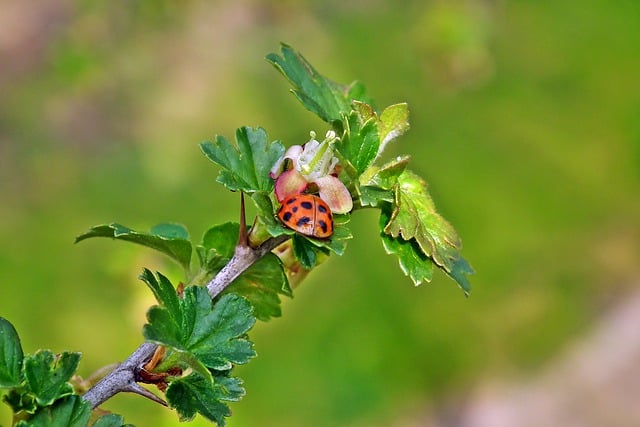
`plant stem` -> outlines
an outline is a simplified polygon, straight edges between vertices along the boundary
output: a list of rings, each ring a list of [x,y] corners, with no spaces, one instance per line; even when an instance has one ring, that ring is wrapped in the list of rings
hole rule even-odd
[[[162,404],[166,404],[165,402],[141,386],[137,382],[137,374],[140,368],[150,360],[158,345],[147,342],[140,345],[129,357],[83,395],[83,399],[87,401],[95,408],[118,393],[123,392],[132,392],[143,396]],[[280,244],[287,240],[290,236],[283,235],[269,239],[257,248],[252,248],[244,243],[236,246],[234,255],[230,260],[206,286],[212,299],[217,296],[241,274],[252,265]]]

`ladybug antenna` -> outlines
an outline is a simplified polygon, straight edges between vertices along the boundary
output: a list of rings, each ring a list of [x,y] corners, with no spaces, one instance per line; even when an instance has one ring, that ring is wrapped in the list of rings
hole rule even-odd
[[[237,245],[239,246],[248,247],[248,236],[246,224],[245,204],[244,199],[244,192],[241,192],[240,211],[240,215],[239,234],[238,241]]]

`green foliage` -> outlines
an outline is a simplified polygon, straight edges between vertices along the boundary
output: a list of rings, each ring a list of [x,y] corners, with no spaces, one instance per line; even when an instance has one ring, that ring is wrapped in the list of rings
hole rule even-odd
[[[294,234],[292,238],[293,250],[294,255],[298,261],[299,261],[303,268],[307,269],[311,269],[315,266],[317,261],[316,248],[311,242],[310,239],[298,234]]]
[[[232,282],[226,289],[225,293],[231,292],[242,296],[250,302],[253,307],[255,317],[266,322],[272,317],[279,317],[281,313],[279,295],[292,296],[292,292],[280,261],[278,257],[272,254],[267,254]],[[199,256],[209,275],[217,273],[233,256],[239,230],[239,224],[229,222],[211,228],[205,232],[202,243],[197,249]]]
[[[171,383],[165,393],[170,406],[176,409],[181,421],[190,421],[198,413],[221,426],[225,426],[225,417],[231,416],[231,411],[224,401],[238,401],[244,396],[245,392],[240,379],[220,374],[214,376],[213,385],[206,379],[195,373],[185,377],[181,378]]]
[[[269,177],[269,172],[274,163],[284,154],[284,146],[278,141],[269,143],[265,130],[260,128],[241,127],[236,132],[237,148],[222,136],[217,136],[214,142],[202,142],[201,148],[206,157],[223,168],[216,180],[232,191],[243,191],[249,193],[257,191],[264,191],[269,192],[273,190],[273,180]]]
[[[290,81],[293,86],[292,92],[308,110],[314,113],[327,122],[333,124],[342,120],[342,115],[350,110],[352,100],[368,101],[363,84],[356,82],[346,86],[334,82],[318,73],[312,65],[299,53],[286,44],[282,44],[281,49],[282,57],[274,53],[267,55],[266,59],[273,65]]]
[[[164,346],[170,351],[160,367],[172,367],[191,368],[194,372],[186,377],[170,379],[166,394],[169,404],[177,410],[181,420],[190,420],[197,412],[220,425],[224,425],[224,418],[230,414],[228,407],[220,401],[238,400],[245,392],[240,386],[241,380],[228,376],[234,364],[246,364],[255,354],[252,343],[244,337],[255,323],[251,305],[247,300],[236,294],[222,295],[213,305],[206,288],[191,285],[179,296],[168,279],[160,274],[154,275],[146,269],[141,277],[155,295],[160,305],[151,307],[147,313],[148,323],[144,327],[143,332],[146,339]]]
[[[380,143],[378,125],[374,117],[364,119],[357,110],[353,110],[348,115],[345,122],[346,130],[342,138],[336,146],[343,158],[351,168],[347,166],[347,172],[352,171],[354,179],[363,173],[372,163],[377,156]]]
[[[72,395],[74,391],[69,381],[76,371],[80,358],[80,353],[63,352],[57,355],[48,350],[40,350],[33,354],[23,355],[20,339],[12,324],[4,318],[0,318],[0,370],[3,380],[1,388],[9,389],[3,400],[18,414],[24,419],[15,425],[23,427],[32,426],[87,426],[91,407],[78,396]]]
[[[400,237],[406,241],[415,241],[421,252],[435,262],[437,266],[442,268],[454,278],[466,294],[471,290],[465,275],[470,273],[471,269],[466,261],[460,262],[461,257],[459,253],[461,242],[454,228],[441,216],[436,212],[434,204],[427,190],[425,181],[413,173],[405,170],[398,176],[393,207],[388,223],[383,228],[384,233],[396,239]]]
[[[222,370],[230,369],[233,363],[246,363],[255,353],[250,342],[243,338],[245,333],[252,327],[255,322],[251,306],[246,299],[234,294],[222,296],[213,306],[206,288],[195,286],[187,287],[180,298],[168,279],[160,274],[155,276],[147,269],[140,277],[152,290],[161,305],[151,307],[147,314],[149,323],[144,326],[143,332],[146,339],[173,349],[182,354],[189,354],[209,369]],[[201,366],[189,366],[203,373]],[[185,359],[189,364],[194,360],[191,356]]]
[[[86,427],[90,417],[91,410],[90,405],[79,396],[75,395],[70,395],[58,401],[53,406],[48,406],[38,411],[31,419],[18,422],[15,427]]]
[[[405,240],[401,238],[395,238],[383,231],[385,226],[389,223],[391,216],[391,206],[389,203],[385,208],[381,209],[380,222],[382,243],[385,249],[388,254],[394,254],[398,256],[400,266],[405,275],[409,276],[416,286],[425,281],[429,282],[432,277],[434,264],[430,260],[421,250],[415,240]]]
[[[17,332],[11,323],[0,316],[0,388],[6,388],[15,387],[19,385],[21,381],[21,373],[23,358],[23,352]]]
[[[134,427],[129,424],[124,424],[124,419],[121,415],[115,414],[108,414],[99,418],[91,427]]]
[[[26,356],[24,360],[24,371],[28,388],[35,397],[37,403],[41,406],[47,406],[52,404],[56,400],[60,398],[73,393],[73,388],[68,382],[71,378],[76,370],[80,359],[80,353],[70,353],[66,352],[56,355],[47,350],[41,350],[32,355]]]
[[[380,168],[373,163],[388,143],[408,130],[408,106],[403,103],[391,105],[378,115],[371,103],[364,95],[364,90],[357,92],[363,96],[354,96],[353,88],[358,85],[344,86],[335,83],[319,74],[302,56],[286,45],[282,45],[282,57],[272,53],[266,57],[293,84],[293,92],[305,107],[333,126],[341,135],[335,146],[351,186],[356,188],[352,193],[362,207],[370,206],[385,209],[391,204],[390,218],[383,228],[383,244],[387,252],[398,255],[401,267],[416,285],[432,278],[432,262],[456,281],[467,295],[471,289],[466,276],[474,271],[460,253],[461,242],[454,228],[436,212],[434,204],[426,189],[426,183],[416,175],[405,170],[409,157],[402,157]],[[294,254],[303,267],[310,268],[315,265],[314,253],[299,237],[294,239]]]
[[[341,85],[321,75],[297,52],[283,43],[280,55],[271,54],[266,57],[293,85],[292,91],[305,107],[316,114],[333,128],[323,142],[313,141],[296,160],[304,163],[304,174],[299,178],[309,192],[318,192],[333,210],[333,234],[320,240],[284,227],[277,218],[277,198],[274,192],[274,171],[290,167],[294,159],[284,160],[285,147],[278,141],[269,142],[265,129],[246,127],[237,128],[234,144],[221,135],[200,144],[201,150],[207,158],[221,167],[217,181],[230,190],[249,194],[259,212],[252,226],[242,230],[238,223],[228,222],[209,228],[195,249],[200,266],[192,266],[193,245],[186,228],[177,224],[158,224],[148,232],[139,232],[116,223],[94,226],[76,238],[76,243],[94,237],[105,237],[132,242],[161,252],[180,264],[185,272],[184,286],[175,287],[165,275],[144,269],[140,277],[153,293],[158,303],[149,309],[143,331],[145,339],[163,348],[159,362],[144,367],[153,378],[159,377],[169,406],[175,409],[181,421],[191,420],[198,413],[221,426],[231,413],[226,402],[241,400],[245,393],[241,379],[231,376],[234,366],[246,363],[257,354],[247,336],[257,319],[266,320],[281,315],[280,295],[292,296],[287,274],[312,269],[333,253],[342,255],[352,234],[348,226],[352,208],[380,208],[380,235],[386,252],[397,256],[402,270],[417,285],[432,278],[434,266],[443,269],[468,295],[470,288],[466,275],[473,273],[471,267],[460,254],[461,242],[454,228],[437,213],[424,181],[407,169],[409,156],[399,157],[382,166],[375,164],[387,144],[408,130],[408,106],[403,103],[391,105],[378,114],[361,84]],[[0,317],[0,388],[9,389],[4,399],[16,413],[24,414],[17,426],[85,426],[89,420],[90,406],[75,394],[69,381],[77,368],[81,354],[66,352],[56,355],[46,349],[24,357],[17,333],[9,322]],[[290,251],[289,260],[282,252],[262,254],[244,271],[230,277],[224,290],[212,296],[204,285],[224,269],[231,260],[264,243],[271,237],[291,238],[284,251]],[[124,421],[118,415],[106,415],[93,424],[99,427],[122,426]]]
[[[253,308],[253,312],[257,319],[264,321],[268,320],[272,317],[281,317],[281,311],[279,294],[292,297],[293,295],[285,273],[278,257],[273,254],[267,254],[237,278],[226,289],[223,293],[235,293],[242,296],[248,300]]]
[[[76,238],[76,243],[89,238],[98,237],[110,237],[116,239],[136,243],[157,250],[175,260],[188,272],[189,269],[192,251],[192,246],[190,241],[188,232],[184,226],[177,224],[159,224],[153,227],[149,233],[136,231],[116,223],[93,226],[86,232]]]

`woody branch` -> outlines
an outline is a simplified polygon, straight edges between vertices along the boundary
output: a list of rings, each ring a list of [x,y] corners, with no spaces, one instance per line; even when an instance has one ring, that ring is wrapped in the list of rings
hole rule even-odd
[[[158,347],[155,343],[146,343],[142,344],[124,361],[91,388],[83,395],[83,399],[89,402],[94,409],[115,395],[122,392],[130,392],[139,394],[161,404],[166,405],[164,401],[138,384],[138,374],[142,368],[153,356]],[[270,238],[255,249],[248,245],[246,223],[244,208],[244,198],[242,194],[241,199],[241,211],[239,239],[235,249],[234,255],[230,260],[206,286],[212,299],[216,297],[240,275],[252,265],[290,237],[285,235]]]

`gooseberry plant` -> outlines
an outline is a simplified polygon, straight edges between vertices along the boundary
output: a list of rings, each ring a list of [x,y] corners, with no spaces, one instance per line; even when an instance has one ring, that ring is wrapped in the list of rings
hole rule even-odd
[[[380,157],[385,147],[409,129],[407,103],[398,103],[377,112],[361,83],[341,85],[323,76],[295,50],[283,43],[280,54],[270,54],[265,58],[291,83],[293,93],[303,106],[327,123],[326,136],[319,139],[313,131],[307,143],[286,148],[280,141],[270,141],[264,128],[242,127],[236,131],[235,144],[221,135],[200,145],[205,156],[220,168],[217,182],[240,195],[240,221],[211,226],[197,245],[192,242],[185,227],[175,224],[161,224],[144,233],[115,223],[95,226],[76,238],[77,242],[96,237],[105,237],[132,242],[159,251],[178,263],[184,272],[184,280],[176,285],[161,273],[144,269],[140,277],[156,298],[157,304],[149,308],[143,332],[144,342],[125,361],[82,380],[76,373],[81,353],[41,350],[25,356],[17,332],[8,320],[0,318],[0,390],[14,413],[13,426],[75,426],[118,427],[124,425],[122,416],[93,410],[116,394],[131,391],[175,410],[180,421],[192,420],[197,413],[222,427],[230,413],[227,403],[240,400],[245,393],[242,380],[233,374],[233,366],[246,363],[257,355],[247,335],[257,320],[265,321],[281,315],[280,296],[292,296],[292,291],[314,267],[325,261],[330,254],[342,255],[352,235],[348,227],[351,215],[363,208],[380,210],[379,234],[386,252],[397,257],[402,270],[416,285],[431,280],[435,267],[447,273],[467,295],[472,268],[460,254],[461,241],[453,227],[437,213],[424,180],[408,169],[409,156],[402,156],[381,164]],[[245,195],[255,204],[257,213],[250,225],[245,216]],[[157,393],[140,385],[156,385]]]

